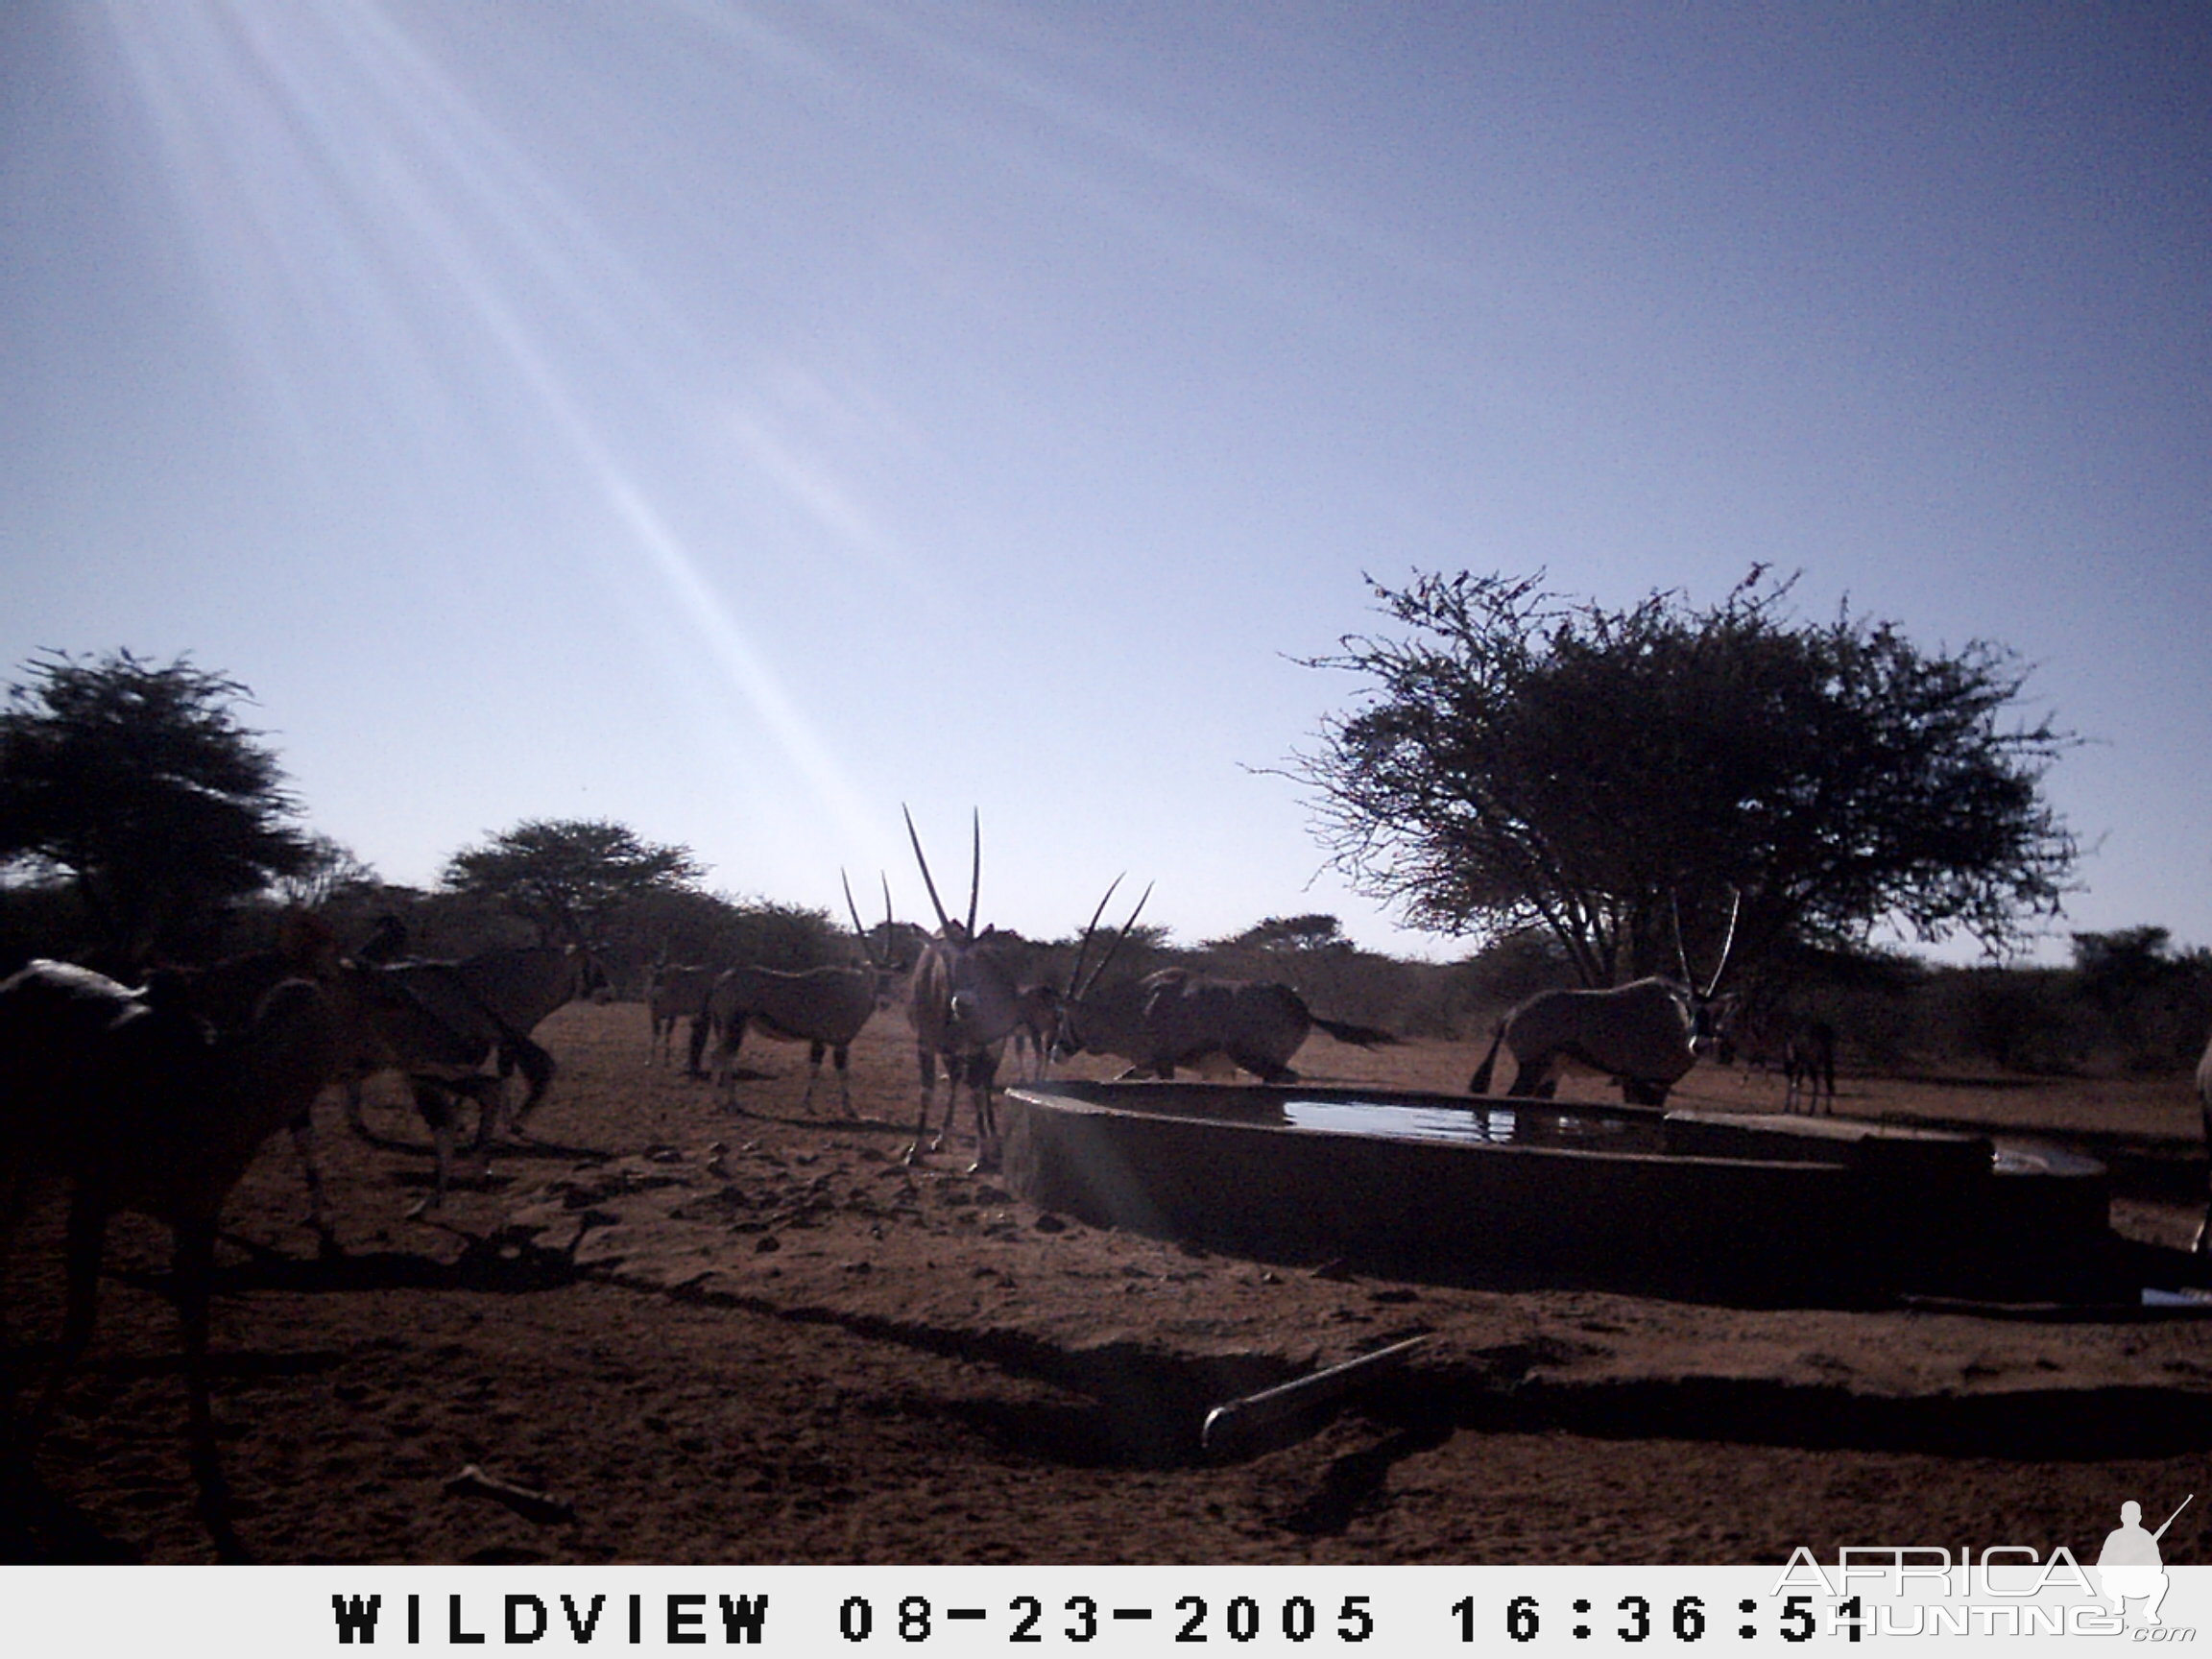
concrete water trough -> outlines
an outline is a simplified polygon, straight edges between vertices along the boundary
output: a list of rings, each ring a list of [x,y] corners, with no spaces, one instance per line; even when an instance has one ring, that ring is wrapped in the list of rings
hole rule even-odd
[[[2104,1166],[2052,1146],[1828,1118],[1757,1117],[1335,1088],[1064,1081],[1010,1088],[1002,1116],[1005,1179],[1027,1201],[1087,1221],[1281,1262],[1331,1262],[1399,1276],[1475,1284],[1570,1284],[1737,1299],[1863,1302],[1906,1293],[2022,1299],[2101,1299],[2118,1272]]]

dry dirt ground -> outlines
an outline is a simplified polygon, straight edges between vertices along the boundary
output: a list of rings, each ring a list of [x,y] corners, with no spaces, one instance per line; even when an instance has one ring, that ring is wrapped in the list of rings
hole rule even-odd
[[[1507,1292],[1346,1277],[1323,1264],[1244,1261],[1044,1215],[967,1168],[971,1140],[905,1166],[916,1089],[904,1018],[878,1016],[854,1052],[854,1115],[828,1085],[803,1113],[804,1050],[749,1046],[733,1114],[706,1083],[649,1069],[641,1006],[569,1007],[541,1030],[562,1071],[525,1143],[500,1150],[434,1224],[403,1218],[431,1172],[425,1138],[396,1087],[372,1094],[373,1145],[349,1134],[328,1098],[323,1140],[345,1257],[318,1260],[292,1145],[276,1137],[229,1205],[215,1317],[216,1404],[242,1536],[264,1560],[361,1562],[1754,1563],[1849,1543],[1981,1539],[2093,1551],[2126,1498],[2161,1512],[2212,1482],[2212,1326],[2191,1316],[2056,1320],[1911,1311],[1760,1310],[1568,1289]],[[128,1216],[112,1227],[99,1338],[0,1521],[0,1559],[208,1560],[183,1456],[184,1407],[160,1231]],[[1843,1111],[2036,1126],[2116,1158],[2115,1226],[2154,1247],[2187,1243],[2203,1166],[2186,1082],[1951,1084],[1845,1078]],[[1196,1436],[1207,1407],[1417,1332],[1431,1338],[1402,1379],[1289,1443],[1229,1462],[1202,1457]],[[60,1201],[43,1194],[17,1244],[8,1304],[11,1370],[36,1378],[58,1321]],[[1477,1056],[1463,1046],[1420,1043],[1366,1054],[1316,1035],[1300,1059],[1309,1079],[1460,1091]],[[1688,1105],[1773,1110],[1781,1083],[1699,1069],[1677,1096]],[[2212,1560],[2205,1507],[2191,1507],[2163,1545],[2168,1561]],[[450,1484],[466,1465],[557,1501],[541,1508]]]

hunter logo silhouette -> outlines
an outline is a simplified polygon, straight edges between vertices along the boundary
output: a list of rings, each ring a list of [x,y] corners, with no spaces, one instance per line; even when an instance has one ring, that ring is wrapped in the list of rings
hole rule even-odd
[[[2157,1609],[2169,1586],[2157,1542],[2194,1497],[2191,1493],[2155,1533],[2141,1527],[2141,1507],[2133,1500],[2124,1503],[2121,1512],[2122,1526],[2108,1534],[2098,1556],[2097,1569],[2106,1596],[2116,1616],[2125,1617],[2127,1601],[2139,1599],[2145,1602],[2143,1618],[2146,1624],[2158,1625]]]

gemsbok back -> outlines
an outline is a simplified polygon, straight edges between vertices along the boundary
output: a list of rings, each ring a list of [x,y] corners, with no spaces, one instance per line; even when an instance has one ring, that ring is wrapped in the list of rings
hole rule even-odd
[[[748,1028],[770,1040],[809,1044],[809,1077],[800,1109],[809,1109],[826,1051],[832,1055],[845,1115],[854,1116],[848,1075],[850,1047],[870,1018],[890,1003],[898,970],[891,961],[875,957],[868,931],[861,924],[847,882],[845,892],[855,931],[868,960],[866,967],[822,967],[795,973],[741,965],[723,974],[714,982],[707,1000],[707,1019],[717,1039],[712,1077],[732,1110],[735,1107],[734,1061]],[[886,938],[892,937],[891,905],[885,880]]]
[[[1293,988],[1278,981],[1244,980],[1197,974],[1181,967],[1163,969],[1131,983],[1101,986],[1099,981],[1143,908],[1149,886],[1090,979],[1081,976],[1096,923],[1115,888],[1111,884],[1083,938],[1061,1009],[1056,1053],[1090,1052],[1119,1055],[1135,1063],[1122,1076],[1172,1079],[1178,1068],[1205,1070],[1223,1059],[1271,1084],[1296,1081],[1299,1075],[1288,1064],[1316,1026],[1340,1041],[1365,1048],[1398,1042],[1389,1031],[1316,1016]]]
[[[991,929],[975,933],[980,872],[979,812],[974,818],[971,899],[966,924],[955,922],[944,911],[909,811],[905,823],[940,928],[924,946],[911,978],[909,1015],[916,1033],[921,1102],[915,1139],[905,1157],[910,1162],[942,1145],[956,1114],[959,1086],[970,1091],[976,1122],[977,1168],[995,1167],[999,1155],[992,1091],[1001,1049],[1022,1015],[1009,942]],[[948,1078],[945,1122],[932,1142],[927,1135],[937,1068],[941,1061]]]
[[[1527,999],[1506,1014],[1468,1088],[1471,1094],[1488,1094],[1500,1046],[1509,1048],[1518,1068],[1509,1096],[1551,1099],[1561,1069],[1572,1061],[1615,1077],[1627,1104],[1660,1106],[1717,1033],[1714,994],[1732,945],[1736,921],[1734,911],[1715,973],[1702,991],[1692,985],[1677,932],[1676,949],[1684,970],[1684,983],[1654,975],[1608,989],[1546,991]]]
[[[189,1004],[189,992],[160,981],[137,991],[73,965],[40,960],[0,984],[0,1264],[23,1213],[31,1178],[64,1177],[73,1189],[64,1247],[67,1296],[59,1358],[16,1449],[25,1461],[57,1405],[67,1375],[92,1339],[105,1235],[112,1212],[131,1210],[167,1223],[175,1237],[173,1274],[184,1353],[191,1458],[201,1516],[223,1557],[243,1560],[216,1449],[206,1373],[208,1307],[217,1222],[224,1202],[270,1134],[304,1108],[331,1076],[338,1055],[338,1023],[324,993],[309,979],[282,978],[261,998],[244,1025],[214,1031]]]

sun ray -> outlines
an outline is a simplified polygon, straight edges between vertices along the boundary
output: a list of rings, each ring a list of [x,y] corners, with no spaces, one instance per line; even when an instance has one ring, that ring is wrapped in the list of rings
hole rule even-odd
[[[211,0],[177,0],[156,8],[113,3],[104,12],[197,252],[235,340],[304,462],[339,455],[364,434],[388,445],[494,446],[517,478],[517,501],[582,486],[595,494],[616,535],[577,537],[623,586],[634,568],[648,573],[727,689],[846,840],[869,839],[859,793],[751,625],[659,507],[626,451],[713,424],[692,418],[709,400],[690,388],[663,384],[665,367],[698,355],[688,328],[586,212],[387,6],[373,0],[314,0],[274,9]],[[896,562],[891,539],[824,462],[761,428],[695,439],[737,446],[769,487],[795,501],[830,544],[877,567]]]

